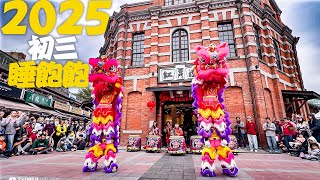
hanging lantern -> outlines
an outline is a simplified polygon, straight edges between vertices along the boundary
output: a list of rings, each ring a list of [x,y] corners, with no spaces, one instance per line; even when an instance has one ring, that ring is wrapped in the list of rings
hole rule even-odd
[[[157,104],[153,101],[149,101],[147,104],[147,105],[150,109],[151,112],[153,109],[156,105]]]

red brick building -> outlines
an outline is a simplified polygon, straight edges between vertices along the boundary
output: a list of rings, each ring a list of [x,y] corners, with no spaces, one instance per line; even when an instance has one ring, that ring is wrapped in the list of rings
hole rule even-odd
[[[192,110],[191,85],[192,75],[192,63],[197,57],[194,49],[196,45],[207,46],[212,43],[218,44],[221,40],[229,43],[230,53],[228,60],[230,68],[229,82],[225,94],[225,102],[227,111],[231,114],[233,122],[238,115],[244,121],[246,116],[251,116],[255,119],[260,137],[264,134],[261,127],[265,117],[274,117],[278,119],[295,112],[306,115],[308,111],[307,105],[303,105],[304,100],[319,96],[312,92],[301,92],[304,88],[295,46],[300,38],[292,36],[292,30],[281,22],[281,11],[274,0],[226,0],[222,1],[204,0],[153,0],[143,2],[122,5],[120,12],[116,12],[110,17],[108,26],[105,35],[105,44],[100,50],[100,54],[112,58],[116,58],[121,66],[125,90],[122,109],[123,114],[121,128],[121,143],[125,142],[129,134],[141,134],[143,141],[148,132],[150,121],[157,121],[161,129],[164,127],[164,123],[168,120],[174,123],[183,123],[181,114]],[[156,107],[151,112],[146,104],[150,101],[156,102]],[[195,120],[191,113],[187,118]]]

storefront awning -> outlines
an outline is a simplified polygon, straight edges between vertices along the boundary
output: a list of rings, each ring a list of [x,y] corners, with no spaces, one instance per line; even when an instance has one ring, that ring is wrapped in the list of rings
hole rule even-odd
[[[191,90],[191,86],[172,86],[168,87],[149,87],[145,89],[148,91],[154,92],[169,91],[178,91],[187,90]]]
[[[318,99],[320,98],[320,95],[317,93],[313,91],[298,91],[286,90],[282,90],[282,94],[284,98],[295,98],[303,100]]]
[[[74,118],[79,120],[83,120],[86,118],[81,116],[80,116],[68,113],[62,112],[58,110],[54,110],[57,112],[64,115],[65,117],[69,117]]]
[[[52,110],[46,109],[39,107],[36,105],[32,103],[28,103],[29,105],[35,108],[41,109],[41,113],[42,112],[49,115],[59,117],[64,117],[64,115]]]
[[[23,103],[11,101],[10,100],[0,99],[0,107],[2,107],[8,109],[20,110],[24,111],[37,112],[42,112],[44,111],[40,108],[31,106]]]
[[[286,112],[288,113],[292,112],[293,113],[297,113],[309,100],[314,99],[319,99],[320,97],[320,95],[317,93],[313,91],[298,91],[286,90],[282,90],[283,99],[287,102]],[[303,102],[297,106],[296,102],[298,102],[296,101]]]

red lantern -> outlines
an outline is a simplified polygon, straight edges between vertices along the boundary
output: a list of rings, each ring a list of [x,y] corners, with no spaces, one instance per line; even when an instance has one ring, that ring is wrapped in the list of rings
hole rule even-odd
[[[147,104],[147,105],[150,109],[151,112],[153,109],[156,105],[157,104],[153,101],[149,101]]]

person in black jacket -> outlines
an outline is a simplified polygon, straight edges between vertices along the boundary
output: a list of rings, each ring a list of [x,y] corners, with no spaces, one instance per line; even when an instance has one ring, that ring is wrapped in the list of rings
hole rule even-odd
[[[315,114],[311,113],[313,114],[309,114],[308,117],[309,122],[308,120],[309,127],[312,132],[312,136],[315,137],[318,142],[320,141],[320,120],[318,119],[316,119]]]

